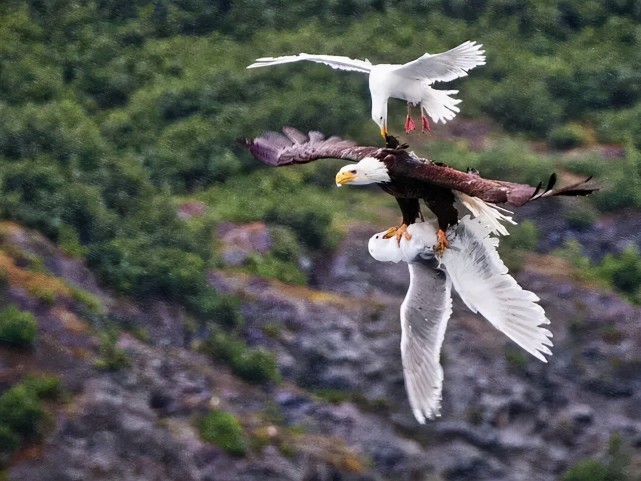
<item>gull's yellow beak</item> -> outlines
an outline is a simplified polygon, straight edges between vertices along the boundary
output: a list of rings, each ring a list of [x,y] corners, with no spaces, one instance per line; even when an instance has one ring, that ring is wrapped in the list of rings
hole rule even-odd
[[[338,172],[336,176],[336,185],[339,187],[343,185],[347,184],[353,181],[357,176],[356,174],[350,171],[344,171],[342,172]]]
[[[386,121],[381,128],[382,129],[380,131],[382,136],[386,141],[388,137],[388,132],[386,124]]]

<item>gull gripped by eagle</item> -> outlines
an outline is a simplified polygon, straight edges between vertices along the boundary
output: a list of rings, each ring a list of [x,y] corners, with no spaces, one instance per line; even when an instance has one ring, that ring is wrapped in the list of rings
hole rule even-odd
[[[443,379],[443,370],[440,364],[440,353],[448,321],[452,312],[451,288],[453,287],[470,310],[483,316],[496,328],[525,350],[543,362],[547,362],[545,355],[551,355],[552,333],[542,326],[550,323],[535,293],[523,289],[508,272],[497,251],[498,239],[490,236],[490,226],[466,215],[457,225],[448,229],[447,234],[450,239],[450,247],[438,258],[432,247],[436,239],[436,228],[431,222],[416,222],[408,227],[412,239],[403,239],[398,243],[393,239],[386,239],[383,232],[370,237],[368,246],[370,254],[379,261],[407,262],[410,275],[410,284],[400,310],[402,332],[401,353],[406,390],[414,416],[420,423],[440,415]]]
[[[420,104],[423,131],[430,130],[428,115],[435,122],[445,122],[454,118],[459,111],[458,105],[461,101],[450,96],[457,94],[457,90],[438,90],[431,87],[434,82],[447,82],[467,75],[470,69],[485,64],[485,56],[481,45],[471,41],[467,41],[446,52],[435,54],[426,53],[417,59],[404,64],[373,64],[367,60],[357,60],[342,56],[302,54],[288,56],[260,58],[246,68],[257,68],[301,61],[308,61],[325,64],[335,69],[361,72],[369,75],[369,85],[371,96],[371,116],[380,129],[382,137],[388,142],[387,115],[387,102],[390,97],[408,101],[408,112],[405,123],[405,130],[407,134],[416,128],[411,116],[410,105]]]

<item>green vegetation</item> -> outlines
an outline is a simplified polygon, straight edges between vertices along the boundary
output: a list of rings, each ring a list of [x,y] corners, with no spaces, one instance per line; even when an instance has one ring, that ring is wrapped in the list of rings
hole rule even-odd
[[[247,443],[242,425],[232,413],[218,410],[213,410],[206,415],[199,423],[199,431],[202,438],[211,443],[218,445],[230,454],[237,456],[243,456],[247,450]]]
[[[619,434],[615,433],[611,437],[609,441],[608,449],[602,459],[587,459],[581,460],[567,470],[565,474],[561,477],[561,481],[631,481],[638,478],[627,469],[630,463],[630,456],[628,450]]]
[[[525,220],[514,226],[507,226],[511,235],[502,237],[498,249],[501,258],[511,271],[517,271],[523,269],[525,261],[524,256],[526,251],[533,251],[537,246],[539,235],[538,229],[532,220]]]
[[[635,245],[631,245],[618,254],[607,253],[599,263],[592,263],[588,257],[583,254],[580,244],[575,239],[566,241],[563,248],[557,250],[556,254],[569,260],[577,270],[579,277],[588,280],[595,280],[608,286],[622,295],[630,301],[637,304],[641,304],[641,253]]]
[[[584,144],[587,140],[587,135],[584,128],[580,125],[575,123],[570,123],[555,128],[551,130],[548,136],[548,143],[552,148],[562,150],[578,147]]]
[[[110,371],[117,371],[129,365],[130,364],[130,360],[126,353],[122,349],[117,346],[118,336],[118,332],[115,328],[111,328],[103,332],[99,333],[100,342],[99,349],[99,357],[96,363],[96,367]]]
[[[15,305],[10,305],[0,311],[0,341],[21,346],[27,346],[32,345],[36,337],[37,325],[37,321],[31,312],[19,310]]]
[[[57,399],[61,393],[58,378],[47,376],[32,376],[25,379],[4,392],[0,396],[0,468],[7,456],[24,443],[36,440],[43,434],[47,424],[47,412],[42,402],[45,399]]]
[[[244,341],[238,338],[233,335],[222,332],[216,332],[211,334],[204,344],[204,351],[215,359],[224,362],[229,365],[233,372],[240,377],[250,382],[260,383],[269,382],[280,382],[281,376],[277,366],[276,359],[274,354],[262,348],[249,348]]]

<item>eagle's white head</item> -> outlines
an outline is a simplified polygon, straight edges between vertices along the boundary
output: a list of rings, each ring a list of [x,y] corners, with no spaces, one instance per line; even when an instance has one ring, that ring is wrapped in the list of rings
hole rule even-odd
[[[336,183],[339,187],[346,184],[361,185],[376,183],[390,182],[391,180],[386,165],[379,159],[372,157],[366,157],[357,163],[344,166],[338,172],[336,176]]]

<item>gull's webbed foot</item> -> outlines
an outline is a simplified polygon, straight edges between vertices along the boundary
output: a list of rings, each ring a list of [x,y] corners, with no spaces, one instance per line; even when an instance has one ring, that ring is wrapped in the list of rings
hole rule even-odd
[[[414,121],[411,116],[411,106],[409,102],[408,101],[407,108],[407,114],[404,127],[405,129],[405,133],[408,134],[416,129],[416,125]]]
[[[427,132],[431,132],[431,127],[428,119],[426,115],[423,113],[421,117],[422,123],[422,131],[424,134],[427,130]]]

